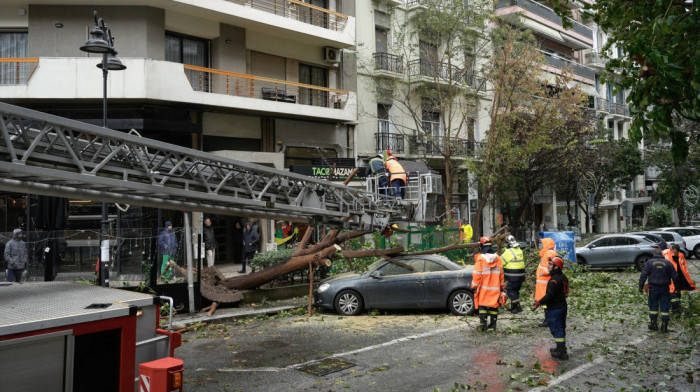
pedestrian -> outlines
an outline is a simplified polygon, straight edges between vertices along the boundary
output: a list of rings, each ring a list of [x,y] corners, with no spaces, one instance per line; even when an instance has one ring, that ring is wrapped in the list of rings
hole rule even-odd
[[[23,234],[21,229],[18,228],[13,230],[13,238],[6,243],[4,251],[4,258],[7,263],[7,270],[6,277],[8,282],[20,282],[21,280],[23,271],[27,268],[28,260],[28,253],[26,243],[22,240]]]
[[[559,256],[555,249],[556,247],[554,240],[550,238],[543,238],[540,240],[542,248],[539,251],[541,260],[536,272],[535,301],[538,301],[545,295],[547,284],[550,278],[549,271],[549,261],[554,257]],[[541,306],[544,310],[544,320],[537,326],[542,327],[548,327],[547,314],[547,305]]]
[[[216,250],[217,243],[215,238],[214,231],[210,218],[206,218],[204,222],[203,239],[205,247],[205,251],[208,267],[213,267],[215,262]]]
[[[376,177],[377,181],[377,192],[380,194],[386,194],[389,189],[389,173],[385,166],[385,162],[382,154],[377,154],[376,156],[370,159],[366,168],[365,173],[366,177],[372,176]]]
[[[258,235],[259,238],[261,235],[260,225],[257,219],[252,217],[248,219],[250,223],[253,231],[255,231]],[[256,246],[256,251],[261,251],[260,247],[260,243],[259,242],[257,248]]]
[[[648,302],[650,323],[647,328],[653,331],[658,331],[657,320],[660,312],[662,322],[660,331],[667,334],[668,330],[670,301],[670,286],[677,277],[677,273],[671,262],[663,258],[661,251],[657,248],[652,258],[649,259],[642,270],[639,281],[639,293],[643,292],[647,278],[649,283],[648,288]]]
[[[525,279],[525,266],[523,253],[519,244],[511,234],[506,237],[506,248],[501,255],[504,271],[504,277],[507,282],[505,288],[506,293],[511,302],[510,312],[516,314],[522,312],[522,308],[520,302],[520,291],[522,284]]]
[[[386,150],[386,154],[385,167],[389,171],[390,175],[390,185],[392,189],[392,194],[396,197],[405,198],[405,190],[407,182],[407,175],[402,165],[398,161],[394,155],[388,150]]]
[[[671,300],[671,312],[678,312],[682,310],[681,303],[681,291],[685,291],[687,292],[696,290],[697,288],[688,271],[686,258],[680,250],[679,244],[673,244],[670,249],[667,250],[662,253],[665,257],[673,266],[677,273],[677,277],[673,281],[670,286]]]
[[[568,280],[562,271],[564,263],[563,259],[557,255],[547,262],[550,278],[547,283],[545,294],[539,301],[535,301],[533,311],[540,306],[547,306],[547,320],[550,331],[556,343],[556,347],[549,349],[552,357],[564,360],[569,360],[566,344],[566,334],[567,304],[566,298],[568,297],[569,289]]]
[[[177,237],[173,230],[173,224],[169,221],[165,221],[165,227],[159,235],[158,242],[162,257],[162,263],[160,273],[161,277],[169,279],[171,275],[172,268],[168,266],[169,261],[174,260],[175,255],[177,254],[178,244]]]
[[[259,240],[259,236],[257,232],[253,228],[251,223],[247,221],[246,227],[243,233],[244,243],[244,258],[242,262],[242,268],[238,273],[246,273],[246,266],[254,256],[257,250]]]
[[[233,251],[233,258],[235,264],[240,264],[242,263],[244,248],[243,231],[242,226],[240,221],[235,221],[234,227],[232,235]]]
[[[476,329],[482,332],[495,331],[497,322],[499,303],[499,299],[504,289],[504,275],[501,258],[494,252],[491,241],[487,236],[480,239],[480,253],[476,254],[471,287],[474,292],[475,306],[478,306],[480,324]],[[487,317],[490,316],[490,321],[487,326]]]

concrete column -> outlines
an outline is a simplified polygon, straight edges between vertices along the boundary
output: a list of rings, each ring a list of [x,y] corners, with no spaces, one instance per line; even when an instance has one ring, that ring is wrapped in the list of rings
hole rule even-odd
[[[601,217],[600,222],[600,229],[602,233],[607,233],[610,231],[609,230],[608,209],[602,209],[600,213]]]

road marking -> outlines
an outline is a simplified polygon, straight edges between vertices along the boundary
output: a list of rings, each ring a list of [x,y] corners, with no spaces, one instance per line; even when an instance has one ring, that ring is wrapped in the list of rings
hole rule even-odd
[[[431,336],[465,327],[469,325],[458,325],[451,327],[432,331],[420,334],[403,337],[379,344],[341,353],[337,353],[321,359],[312,360],[302,363],[287,366],[285,369],[296,369],[308,365],[317,363],[328,359],[352,355],[400,343],[407,341]]]
[[[594,361],[585,364],[566,372],[562,376],[558,377],[550,382],[545,386],[540,387],[530,390],[534,392],[539,391],[545,391],[585,371],[591,367],[600,363],[608,359],[607,355],[605,355],[595,359]],[[624,344],[622,348],[616,350],[612,350],[611,353],[616,354],[621,353],[622,349],[627,346],[630,345],[636,346],[647,339],[646,337],[642,337],[630,343]]]

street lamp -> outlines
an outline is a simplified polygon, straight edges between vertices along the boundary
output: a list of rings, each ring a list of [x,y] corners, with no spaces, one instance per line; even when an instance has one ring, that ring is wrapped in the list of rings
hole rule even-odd
[[[96,10],[94,13],[95,27],[90,30],[91,37],[79,50],[89,53],[103,54],[102,62],[96,65],[103,70],[103,116],[102,127],[107,128],[107,82],[109,70],[118,71],[126,69],[126,66],[116,57],[117,52],[114,48],[114,39],[111,34],[111,32],[102,18],[98,18]],[[109,274],[108,270],[109,256],[109,243],[106,237],[108,225],[107,203],[102,202],[102,218],[100,236],[101,255],[99,269],[99,282],[101,286],[109,286]]]

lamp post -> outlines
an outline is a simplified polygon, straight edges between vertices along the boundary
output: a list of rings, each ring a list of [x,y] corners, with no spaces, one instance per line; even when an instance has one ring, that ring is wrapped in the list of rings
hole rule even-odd
[[[102,62],[98,63],[97,67],[102,69],[103,77],[103,110],[102,127],[107,128],[107,82],[109,70],[118,71],[126,69],[126,66],[116,57],[117,52],[114,48],[114,39],[111,34],[111,32],[102,18],[98,18],[96,10],[94,13],[95,27],[90,30],[91,38],[79,49],[84,52],[102,54]],[[109,240],[107,239],[108,223],[107,203],[102,202],[102,217],[100,235],[100,242],[101,254],[99,268],[99,284],[102,286],[109,286],[109,277],[108,264],[110,260],[109,251]]]

